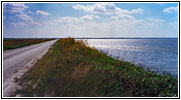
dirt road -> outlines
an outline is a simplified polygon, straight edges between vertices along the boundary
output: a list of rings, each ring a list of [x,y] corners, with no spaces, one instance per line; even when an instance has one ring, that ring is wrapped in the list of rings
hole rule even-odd
[[[13,90],[14,92],[17,87],[15,82],[16,80],[14,79],[17,79],[23,75],[32,65],[38,59],[42,57],[48,50],[52,44],[56,42],[56,40],[51,40],[53,41],[50,41],[34,45],[25,47],[12,50],[8,50],[3,52],[3,95],[4,97],[12,95]]]

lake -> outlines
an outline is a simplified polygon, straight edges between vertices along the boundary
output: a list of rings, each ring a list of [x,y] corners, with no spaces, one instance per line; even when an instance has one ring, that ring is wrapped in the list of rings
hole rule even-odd
[[[155,71],[159,73],[168,73],[176,77],[178,77],[178,39],[174,39],[176,38],[172,39],[87,39],[89,45],[98,49],[99,51],[106,52],[108,55],[120,60],[127,61],[131,62],[139,66],[141,66],[145,68],[145,70],[148,69]]]

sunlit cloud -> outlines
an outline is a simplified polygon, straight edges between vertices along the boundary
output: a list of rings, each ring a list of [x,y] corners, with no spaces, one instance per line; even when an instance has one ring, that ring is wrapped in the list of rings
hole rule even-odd
[[[163,12],[170,13],[177,12],[178,11],[178,7],[171,7],[163,9]]]
[[[83,6],[85,5],[76,5],[72,7],[76,10],[80,10],[88,12],[95,14],[99,14],[112,15],[126,14],[139,13],[143,11],[142,9],[138,8],[139,9],[128,10],[122,9],[116,6],[115,4],[111,3],[107,3],[103,4],[98,4]]]
[[[36,14],[45,16],[49,16],[50,14],[49,13],[44,11],[36,10]]]

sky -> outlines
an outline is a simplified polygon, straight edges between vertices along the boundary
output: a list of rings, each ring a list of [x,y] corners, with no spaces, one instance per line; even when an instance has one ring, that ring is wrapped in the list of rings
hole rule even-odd
[[[3,38],[55,38],[70,37],[68,36],[75,37],[149,37],[153,37],[178,38],[178,3],[105,3],[101,3],[3,3]]]

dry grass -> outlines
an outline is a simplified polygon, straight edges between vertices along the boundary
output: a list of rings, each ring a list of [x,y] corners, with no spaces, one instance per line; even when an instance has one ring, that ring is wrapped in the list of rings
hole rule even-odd
[[[27,46],[34,44],[36,44],[47,41],[51,40],[53,39],[3,39],[3,50],[13,49]]]
[[[46,96],[69,97],[77,97],[86,96],[106,97],[110,96],[119,97],[123,97],[144,96],[148,97],[169,96],[178,96],[178,80],[168,75],[160,75],[150,71],[144,71],[144,69],[136,66],[128,62],[119,61],[112,58],[103,53],[97,51],[95,48],[93,49],[88,46],[85,41],[76,41],[72,38],[65,39],[61,39],[55,43],[50,51],[40,60],[36,64],[28,73],[25,77],[21,79],[23,89],[17,91],[17,94],[21,94],[24,96]]]

